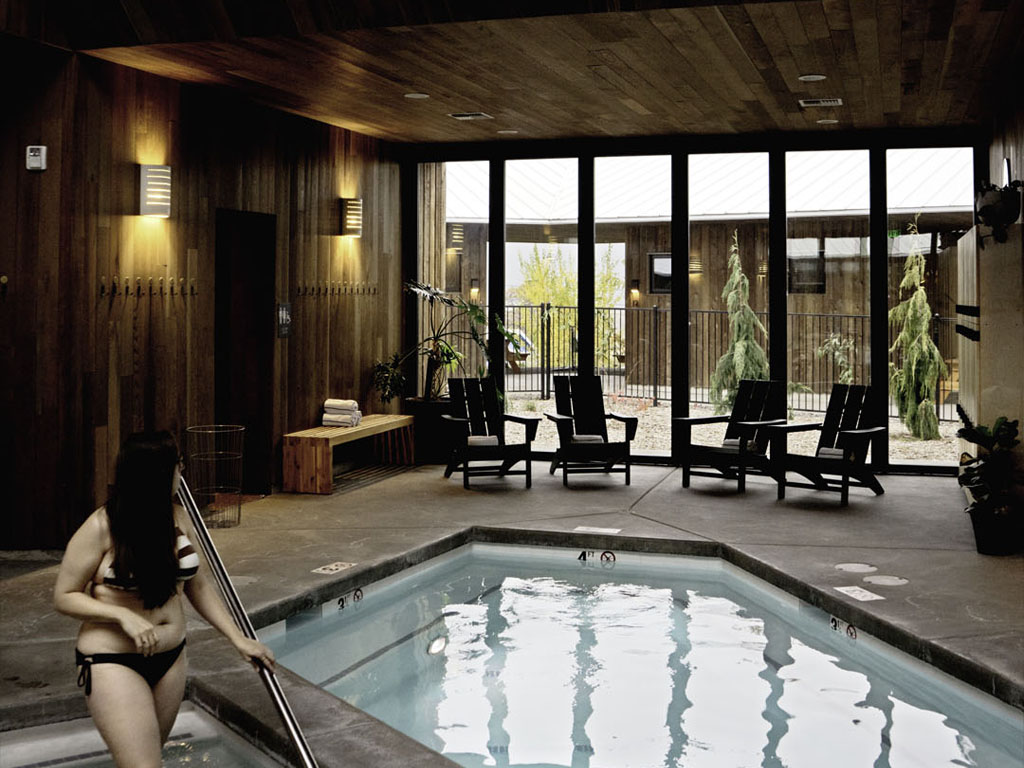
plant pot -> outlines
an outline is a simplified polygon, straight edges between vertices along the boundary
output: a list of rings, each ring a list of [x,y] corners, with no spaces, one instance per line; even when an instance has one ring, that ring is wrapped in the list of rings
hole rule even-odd
[[[1011,555],[1021,551],[1024,540],[1024,527],[1016,516],[1010,515],[998,515],[987,512],[970,512],[976,543],[977,553],[988,555]]]
[[[993,239],[997,242],[1005,242],[1007,237],[1006,231],[1008,227],[1016,221],[1020,214],[1021,202],[1021,194],[1016,188],[1011,189],[993,189],[980,193],[976,199],[976,209],[979,222],[983,225],[991,228]]]
[[[415,457],[418,464],[446,464],[451,450],[448,431],[441,415],[450,413],[450,400],[446,398],[435,400],[428,400],[417,397],[404,398],[403,405],[403,412],[414,417],[414,433]]]

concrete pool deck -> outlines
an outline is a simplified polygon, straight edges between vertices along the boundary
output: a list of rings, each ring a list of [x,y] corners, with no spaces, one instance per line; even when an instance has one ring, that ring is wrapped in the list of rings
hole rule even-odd
[[[634,466],[631,486],[624,487],[621,476],[585,475],[572,478],[568,489],[536,462],[533,488],[527,492],[521,478],[482,478],[467,492],[458,476],[445,481],[438,466],[421,466],[364,487],[325,496],[277,494],[244,505],[239,527],[213,530],[214,541],[257,628],[326,601],[470,540],[719,556],[1024,711],[1024,556],[996,557],[977,555],[963,496],[953,478],[883,477],[884,497],[854,488],[849,508],[839,507],[838,494],[789,489],[787,501],[776,502],[774,483],[764,478],[749,478],[747,494],[737,496],[734,483],[697,477],[688,491],[681,488],[678,468]],[[52,611],[51,596],[58,554],[0,553],[0,731],[84,716],[84,698],[74,682],[73,651],[77,623]],[[280,681],[321,767],[451,766],[455,764],[282,669]],[[190,698],[265,748],[290,757],[283,729],[259,679],[220,637],[190,613]],[[878,567],[874,575],[900,576],[908,582],[898,587],[863,582],[863,574],[836,570],[837,563],[863,562]],[[863,603],[835,589],[855,585],[886,598]],[[311,573],[313,568],[340,561],[356,565],[333,575]],[[619,530],[618,534],[576,531],[578,527]]]

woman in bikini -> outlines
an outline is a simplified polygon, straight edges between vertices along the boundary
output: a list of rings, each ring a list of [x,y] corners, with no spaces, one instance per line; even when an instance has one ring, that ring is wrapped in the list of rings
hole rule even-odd
[[[160,768],[162,750],[182,701],[186,678],[184,594],[203,618],[224,635],[244,658],[273,668],[274,658],[270,648],[245,636],[234,624],[192,542],[197,541],[187,513],[172,501],[179,487],[182,465],[175,442],[168,432],[131,435],[123,446],[118,459],[113,493],[106,506],[94,511],[69,541],[54,588],[55,609],[82,621],[76,651],[80,685],[84,687],[89,710],[118,767]]]

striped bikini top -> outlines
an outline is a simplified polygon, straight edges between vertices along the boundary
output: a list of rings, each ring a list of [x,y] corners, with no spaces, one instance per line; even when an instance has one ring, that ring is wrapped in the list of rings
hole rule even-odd
[[[200,564],[199,557],[193,545],[181,529],[175,526],[176,540],[176,553],[178,561],[177,580],[181,582],[189,580],[195,576]],[[130,574],[124,578],[118,577],[111,562],[104,571],[101,583],[114,589],[129,590],[135,590],[137,586],[134,577]]]

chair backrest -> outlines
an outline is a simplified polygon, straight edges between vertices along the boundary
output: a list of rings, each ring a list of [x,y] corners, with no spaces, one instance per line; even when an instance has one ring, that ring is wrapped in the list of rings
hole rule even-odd
[[[449,378],[448,383],[452,415],[458,418],[467,418],[469,422],[469,435],[474,436],[497,436],[504,445],[504,427],[503,410],[497,395],[497,388],[493,378],[478,379],[474,378]]]
[[[828,402],[816,453],[824,448],[837,450],[843,448],[837,444],[839,432],[843,430],[865,429],[874,425],[867,407],[869,400],[869,387],[861,385],[834,384]],[[857,457],[862,462],[864,455]]]
[[[761,421],[786,418],[785,385],[780,381],[752,380],[740,380],[737,392],[725,435],[725,440],[740,438],[740,429],[736,426],[738,422]],[[749,449],[763,454],[766,450],[769,439],[768,430],[762,429],[756,431]]]
[[[600,377],[593,375],[578,375],[576,376],[554,376],[556,413],[573,417],[573,434],[601,435],[607,442],[607,431],[602,387]]]

